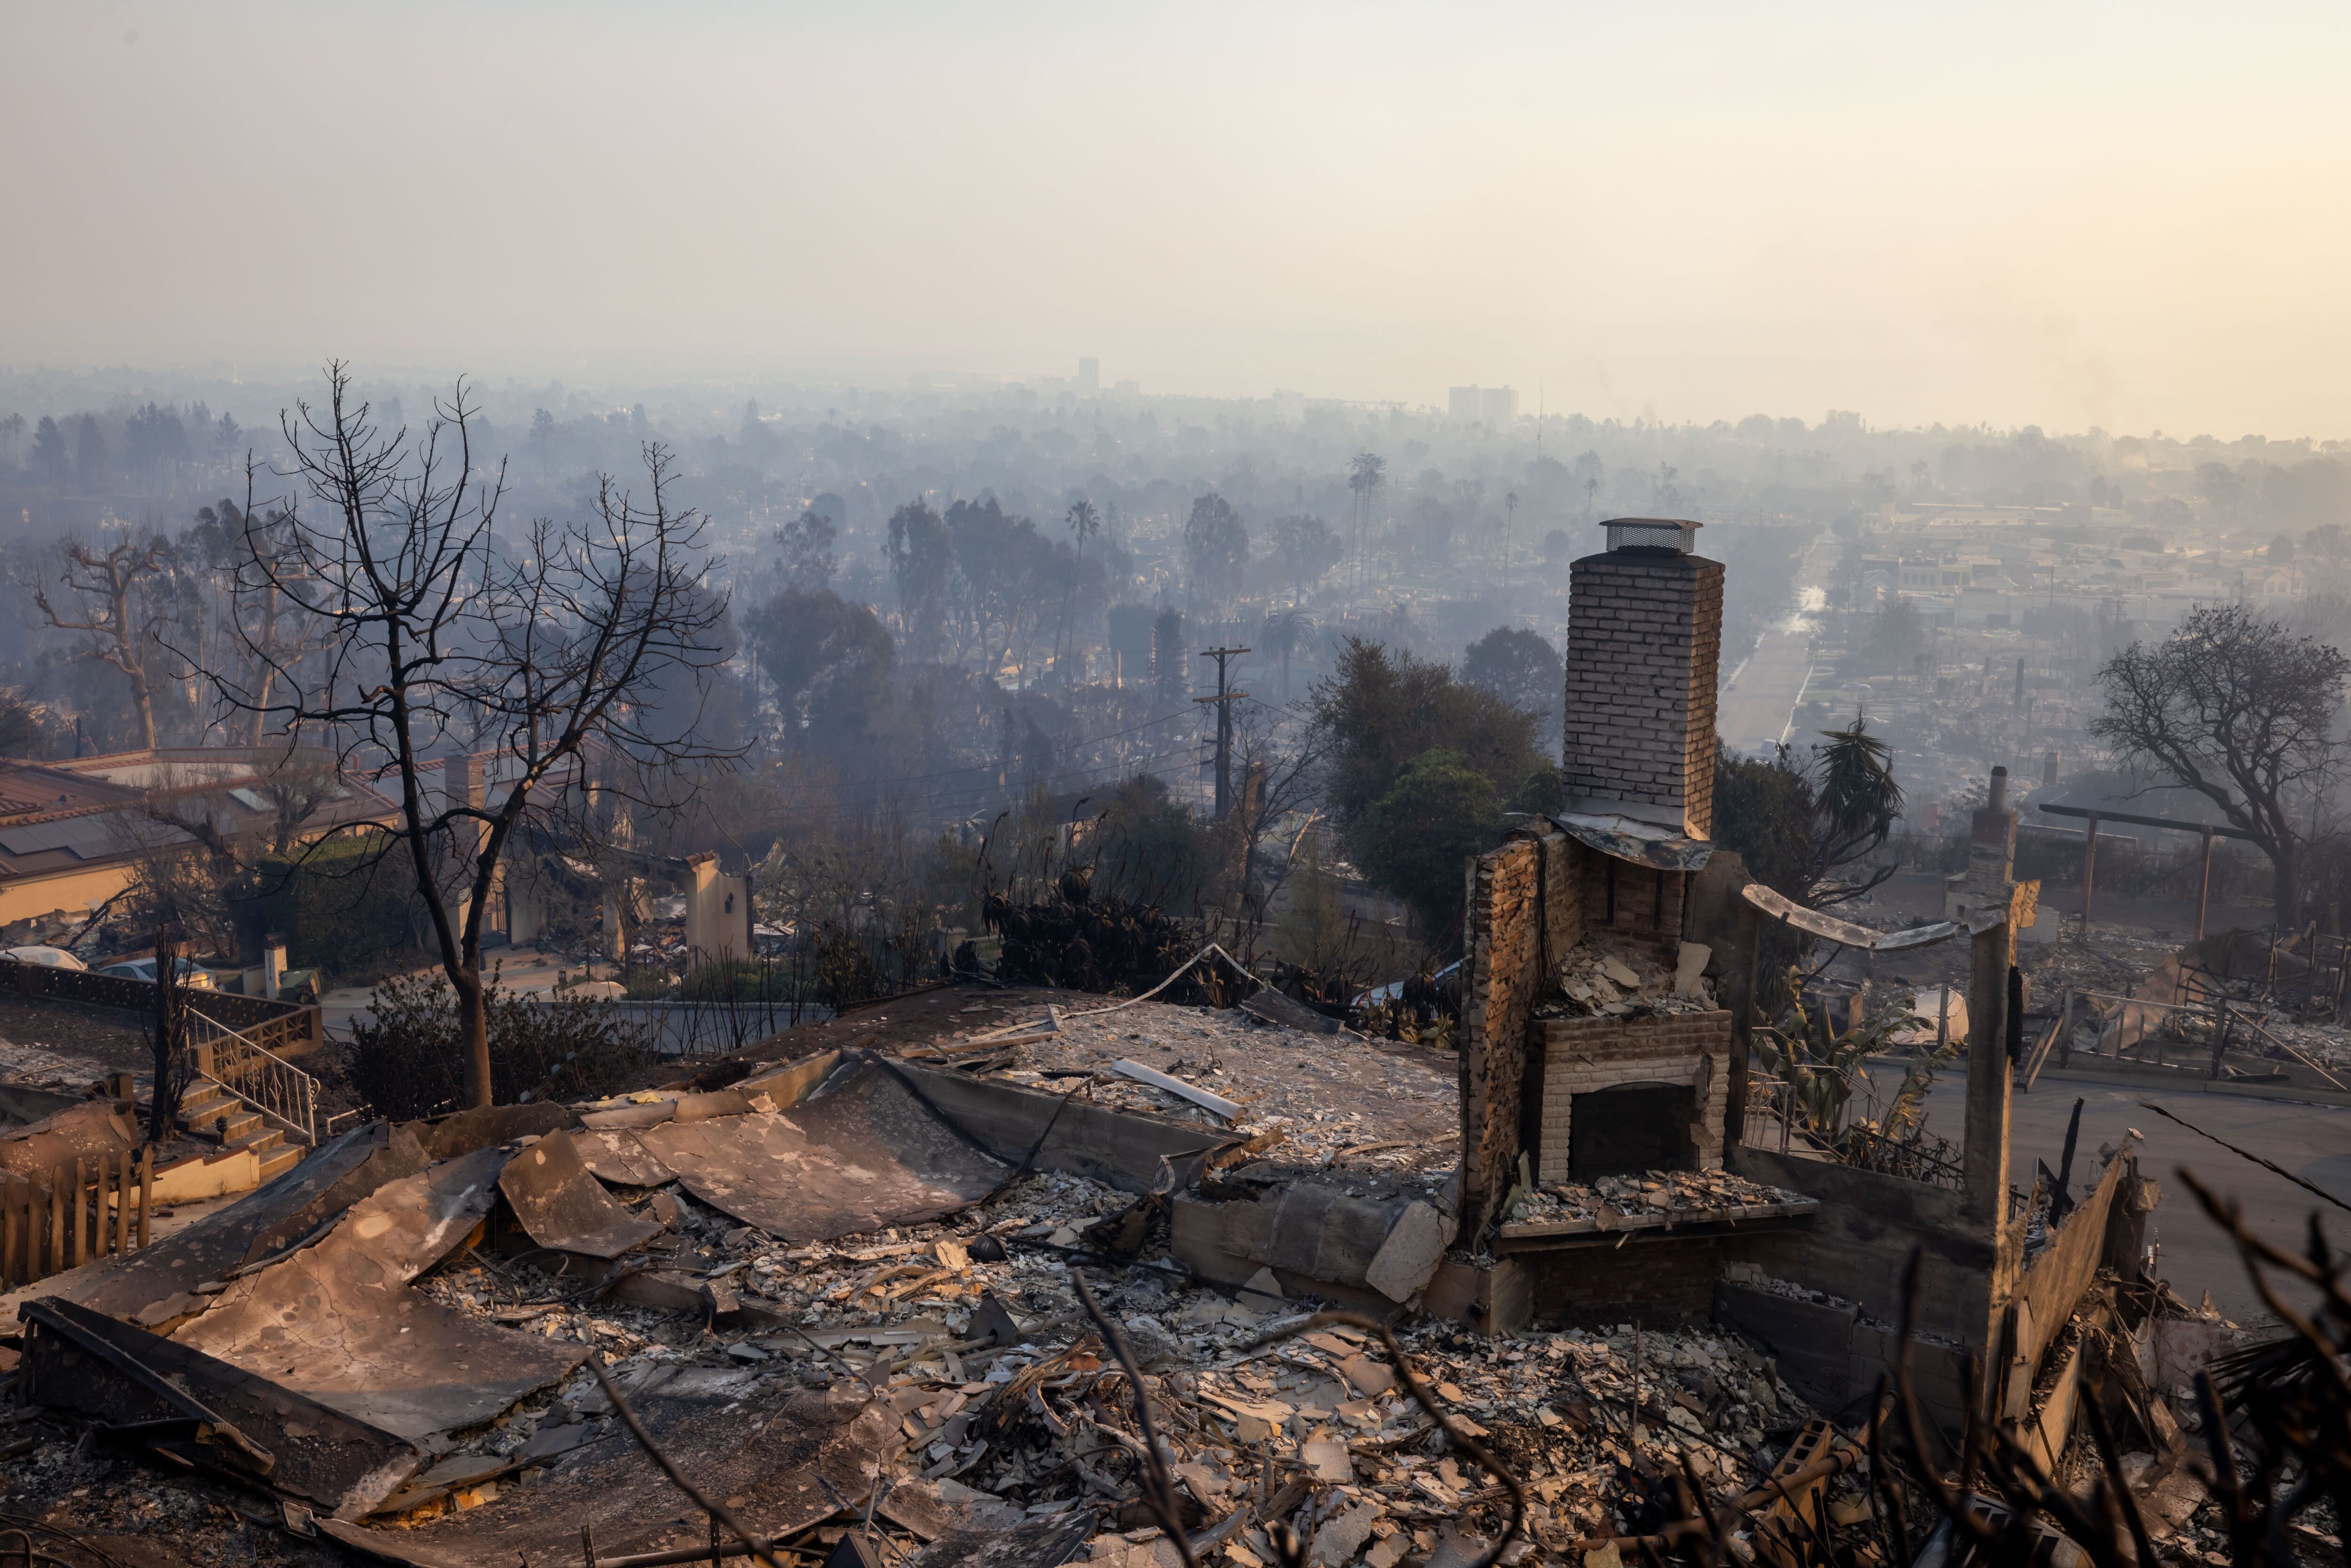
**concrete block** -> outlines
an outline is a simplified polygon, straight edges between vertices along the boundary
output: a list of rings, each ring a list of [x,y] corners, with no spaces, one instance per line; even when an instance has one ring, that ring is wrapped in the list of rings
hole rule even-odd
[[[1834,1307],[1797,1299],[1751,1286],[1726,1281],[1717,1285],[1713,1298],[1715,1320],[1749,1336],[1779,1360],[1782,1376],[1813,1405],[1832,1411],[1846,1403],[1852,1359],[1852,1340],[1856,1313],[1853,1306]]]
[[[1427,1203],[1417,1200],[1403,1210],[1366,1270],[1365,1281],[1395,1301],[1404,1302],[1429,1284],[1455,1232],[1455,1221]]]

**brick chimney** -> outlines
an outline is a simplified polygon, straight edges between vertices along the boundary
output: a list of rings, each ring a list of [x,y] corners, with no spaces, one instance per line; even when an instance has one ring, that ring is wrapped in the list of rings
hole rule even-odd
[[[1607,549],[1573,563],[1565,680],[1564,777],[1572,811],[1610,812],[1675,827],[1694,839],[1710,837],[1724,566],[1692,554],[1697,521],[1622,517],[1606,522]]]

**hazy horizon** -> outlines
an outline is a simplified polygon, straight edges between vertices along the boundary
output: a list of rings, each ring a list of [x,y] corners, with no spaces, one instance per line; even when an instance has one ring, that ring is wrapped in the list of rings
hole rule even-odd
[[[120,4],[11,9],[0,78],[14,238],[0,257],[12,308],[0,365],[237,366],[270,378],[345,357],[369,373],[622,380],[733,370],[820,382],[1070,376],[1080,354],[1151,393],[1439,402],[1449,383],[1512,384],[1521,408],[1675,423],[1853,409],[1876,427],[1941,424],[2282,438],[2351,434],[2351,392],[2332,371],[2351,342],[2351,308],[2336,283],[2351,248],[2335,190],[2351,147],[2334,80],[2351,16],[2309,7],[1983,10],[1955,19],[1852,7],[1217,9],[1112,14],[1060,6],[624,12],[608,5],[413,6],[365,15],[257,3],[193,12]]]

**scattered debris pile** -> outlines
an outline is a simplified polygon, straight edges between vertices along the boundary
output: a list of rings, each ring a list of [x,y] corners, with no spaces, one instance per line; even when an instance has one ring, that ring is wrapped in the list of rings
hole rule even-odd
[[[1533,1009],[1536,1017],[1634,1017],[1707,1011],[1716,1007],[1711,991],[1701,974],[1711,954],[1704,946],[1682,943],[1677,967],[1668,969],[1653,954],[1634,944],[1606,944],[1588,938],[1569,951],[1553,971],[1553,992]]]
[[[1458,1155],[1458,1119],[1452,1059],[1423,1048],[1356,1035],[1304,1033],[1247,1010],[1181,1007],[1149,999],[1076,1011],[1056,1002],[1013,1008],[1011,1020],[979,1029],[950,1025],[935,1043],[905,1049],[908,1060],[955,1066],[962,1071],[1114,1109],[1179,1121],[1210,1133],[1272,1141],[1262,1145],[1289,1166],[1346,1164],[1393,1169],[1447,1169]]]
[[[1816,1206],[1802,1195],[1758,1182],[1725,1170],[1656,1171],[1625,1176],[1601,1176],[1589,1185],[1566,1182],[1550,1183],[1526,1193],[1506,1217],[1509,1223],[1550,1225],[1569,1221],[1591,1221],[1600,1229],[1613,1223],[1723,1219],[1804,1210]]]
[[[58,1276],[1,1303],[22,1330],[15,1462],[0,1514],[40,1514],[57,1530],[99,1516],[183,1540],[190,1492],[241,1522],[268,1496],[271,1530],[423,1568],[700,1555],[741,1530],[816,1562],[853,1536],[893,1564],[1161,1563],[1176,1556],[1152,1509],[1155,1432],[1179,1526],[1199,1561],[1263,1568],[1303,1539],[1311,1563],[1414,1568],[1474,1561],[1513,1527],[1542,1561],[1607,1562],[1672,1549],[1703,1504],[1744,1511],[1753,1553],[1793,1565],[1831,1560],[1793,1538],[1813,1530],[1844,1564],[1886,1561],[1865,1491],[1867,1433],[1816,1419],[1779,1352],[1713,1326],[1606,1325],[1491,1335],[1407,1312],[1395,1331],[1442,1419],[1413,1397],[1374,1322],[1322,1315],[1272,1268],[1211,1279],[1176,1232],[1211,1213],[1227,1232],[1386,1238],[1360,1271],[1393,1301],[1415,1301],[1453,1233],[1446,1187],[1454,1085],[1410,1049],[1150,1003],[1088,1016],[1052,1011],[927,1035],[885,1060],[844,1019],[836,1048],[710,1088],[649,1089],[582,1106],[519,1106],[346,1133],[282,1178],[140,1251]],[[1676,1171],[1548,1185],[1522,1196],[1511,1225],[1642,1227],[1778,1213],[1811,1199],[1724,1171]],[[2096,1303],[2043,1361],[2032,1412],[2074,1396],[2060,1363],[2116,1316]],[[2105,1365],[2147,1365],[2144,1312]],[[2150,1499],[2184,1469],[2157,1447],[2140,1468]],[[1762,1282],[1815,1313],[1852,1309],[1802,1285]],[[2179,1427],[2139,1397],[2150,1445]],[[1771,1523],[1776,1487],[1805,1511]]]

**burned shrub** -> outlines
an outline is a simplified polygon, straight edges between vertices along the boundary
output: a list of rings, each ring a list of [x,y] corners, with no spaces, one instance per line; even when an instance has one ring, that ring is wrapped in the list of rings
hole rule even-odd
[[[1055,879],[1046,900],[1020,904],[1002,894],[989,893],[983,901],[984,924],[1003,939],[996,977],[1006,983],[1049,986],[1114,995],[1139,992],[1157,984],[1198,950],[1200,936],[1189,925],[1166,915],[1159,905],[1094,892],[1088,874],[1073,870]],[[1162,997],[1170,1001],[1215,1000],[1202,988],[1216,984],[1213,977],[1196,978],[1196,970]]]
[[[494,1100],[507,1104],[528,1094],[533,1100],[591,1098],[609,1092],[652,1055],[644,1031],[605,998],[528,999],[493,988],[488,994],[487,1019]],[[464,1075],[457,1008],[444,977],[435,973],[390,978],[373,989],[370,1012],[353,1020],[348,1073],[352,1092],[388,1118],[416,1118],[460,1105]]]

